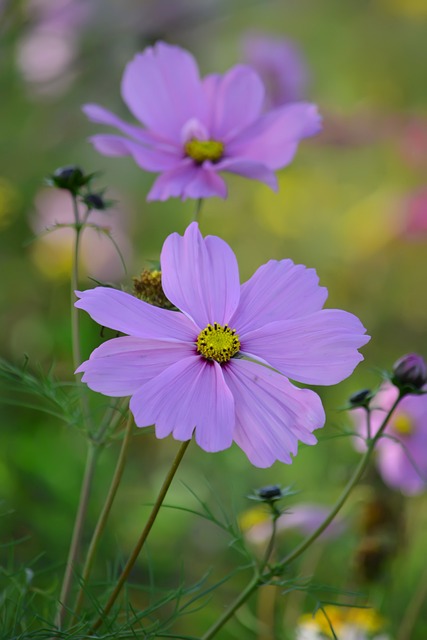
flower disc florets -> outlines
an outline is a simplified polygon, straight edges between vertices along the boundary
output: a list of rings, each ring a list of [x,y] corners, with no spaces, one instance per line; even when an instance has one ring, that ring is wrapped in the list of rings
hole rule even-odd
[[[185,151],[186,155],[194,159],[196,163],[201,164],[205,161],[217,162],[222,158],[224,151],[224,147],[223,143],[215,140],[204,140],[190,139],[185,145]]]
[[[197,351],[206,358],[222,363],[228,362],[240,349],[240,343],[239,338],[234,329],[230,329],[227,324],[223,326],[215,322],[213,325],[209,324],[199,335],[197,339]]]

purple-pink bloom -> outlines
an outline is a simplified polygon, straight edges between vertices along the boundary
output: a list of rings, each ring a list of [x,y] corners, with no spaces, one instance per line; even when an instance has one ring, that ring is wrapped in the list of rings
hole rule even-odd
[[[289,530],[295,530],[305,536],[309,536],[315,532],[331,512],[331,508],[321,505],[305,503],[301,503],[292,506],[279,517],[276,522],[277,533]],[[246,533],[247,539],[254,543],[258,544],[268,542],[272,534],[273,528],[270,514],[265,512],[260,520],[252,525]],[[346,527],[345,521],[338,515],[328,526],[319,537],[322,539],[335,539],[342,535]]]
[[[302,53],[296,43],[284,38],[276,38],[269,35],[255,32],[247,35],[243,42],[243,55],[246,62],[258,72],[266,88],[265,107],[270,108],[279,107],[286,104],[299,101],[305,98],[309,75],[307,65]]]
[[[401,401],[392,416],[384,432],[384,436],[378,442],[376,446],[376,455],[377,467],[385,483],[394,489],[400,490],[407,495],[412,495],[424,491],[427,487],[427,395],[407,395]],[[371,402],[371,436],[375,435],[388,412],[397,398],[399,391],[393,384],[385,383]],[[357,426],[358,432],[362,438],[367,438],[366,413],[363,409],[357,409],[351,412]],[[362,441],[358,438],[355,442],[356,447],[360,450]]]
[[[122,291],[101,287],[78,293],[77,307],[86,310],[97,323],[128,335],[104,342],[78,369],[91,389],[110,396],[131,396],[130,407],[138,427],[155,425],[157,437],[162,438],[172,434],[175,439],[185,441],[193,436],[200,447],[209,452],[224,450],[235,441],[255,466],[268,467],[276,460],[289,464],[297,451],[298,441],[315,445],[314,430],[324,425],[325,415],[319,396],[311,390],[297,388],[287,378],[310,384],[331,385],[350,375],[362,357],[356,350],[369,340],[361,323],[354,315],[341,310],[322,309],[328,290],[319,286],[316,272],[289,260],[271,261],[260,267],[246,283],[240,286],[237,260],[230,247],[217,236],[201,236],[197,223],[191,223],[183,237],[174,232],[165,241],[161,255],[162,284],[166,296],[180,311],[171,311],[152,306]]]
[[[228,172],[264,182],[273,189],[277,189],[277,181],[274,171],[291,163],[300,139],[316,134],[320,129],[320,118],[314,105],[302,102],[286,105],[262,115],[265,91],[263,84],[256,72],[248,66],[237,65],[223,75],[213,74],[201,79],[193,55],[179,47],[159,42],[136,56],[126,67],[122,82],[122,97],[134,116],[144,127],[128,124],[99,105],[89,104],[82,109],[91,121],[117,128],[125,136],[108,134],[92,136],[91,141],[100,153],[111,156],[131,156],[140,167],[151,172],[160,173],[148,195],[148,200],[165,200],[171,197],[191,198],[226,197],[228,189],[220,173]]]

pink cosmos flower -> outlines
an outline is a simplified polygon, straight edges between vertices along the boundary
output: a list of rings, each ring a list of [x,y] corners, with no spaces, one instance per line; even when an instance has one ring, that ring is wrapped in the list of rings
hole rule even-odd
[[[292,530],[296,530],[304,536],[310,535],[316,531],[330,513],[331,509],[325,506],[315,504],[301,503],[292,506],[277,519],[276,525],[278,534],[284,531]],[[263,518],[251,526],[245,534],[247,539],[254,544],[260,544],[268,542],[271,537],[273,528],[270,514],[266,511],[263,511]],[[341,516],[337,516],[320,536],[321,539],[335,539],[342,535],[345,529],[345,523]]]
[[[302,53],[296,44],[286,38],[275,38],[268,34],[256,33],[247,34],[243,42],[244,59],[258,72],[266,87],[266,98],[265,103],[268,108],[277,107],[304,99],[308,82],[308,69]]]
[[[427,489],[427,395],[408,395],[400,402],[389,423],[385,430],[386,437],[381,438],[377,445],[377,465],[384,482],[391,487],[399,490],[408,495],[417,494]],[[397,398],[398,390],[393,384],[385,383],[372,401],[371,422],[371,433],[375,436],[387,412]],[[365,410],[357,409],[350,414],[354,419],[360,434],[364,439],[367,435]],[[363,442],[358,438],[355,442],[356,448],[361,449]]]
[[[265,91],[259,76],[250,67],[238,65],[223,75],[213,74],[201,79],[195,60],[190,53],[178,47],[160,42],[137,55],[127,66],[122,80],[122,97],[132,113],[145,127],[128,124],[98,105],[88,104],[83,109],[88,118],[94,122],[115,127],[126,136],[106,134],[93,136],[90,140],[101,154],[112,156],[132,156],[136,163],[145,170],[162,174],[156,179],[147,200],[165,200],[170,197],[203,198],[214,196],[227,197],[226,185],[220,173],[229,172],[264,182],[273,189],[277,189],[277,181],[274,171],[291,163],[300,139],[316,134],[320,129],[320,118],[314,105],[303,103],[287,105],[261,115]]]
[[[78,370],[90,388],[109,396],[132,396],[130,404],[137,426],[143,427],[155,424],[157,437],[162,438],[172,434],[175,439],[184,441],[192,438],[194,432],[197,445],[210,452],[226,449],[235,441],[255,466],[268,467],[276,460],[288,463],[297,452],[298,440],[307,444],[317,443],[312,431],[324,425],[325,417],[320,398],[312,390],[296,388],[287,377],[309,384],[334,384],[349,376],[362,358],[357,349],[369,340],[361,323],[354,315],[340,310],[322,309],[328,291],[319,285],[315,271],[287,260],[269,262],[258,269],[249,281],[240,286],[236,256],[224,241],[215,236],[201,237],[197,223],[191,223],[183,237],[175,233],[166,238],[161,255],[162,284],[166,296],[180,311],[171,311],[152,306],[122,291],[101,287],[78,293],[77,307],[86,310],[97,323],[129,335],[104,342]]]

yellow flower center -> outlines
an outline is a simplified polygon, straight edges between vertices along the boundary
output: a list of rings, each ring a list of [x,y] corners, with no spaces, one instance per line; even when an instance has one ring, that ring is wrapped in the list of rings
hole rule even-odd
[[[414,425],[412,419],[408,415],[404,413],[400,413],[400,414],[396,416],[393,420],[393,426],[394,430],[398,432],[401,435],[411,435],[414,429]]]
[[[240,343],[239,338],[234,329],[230,329],[227,324],[223,326],[217,323],[212,324],[208,324],[206,328],[201,331],[197,339],[197,351],[207,359],[216,361],[220,363],[228,362],[240,349]]]
[[[203,140],[191,139],[185,145],[185,151],[186,155],[192,158],[197,163],[201,164],[207,160],[214,162],[219,161],[223,155],[224,149],[223,143],[215,140]]]

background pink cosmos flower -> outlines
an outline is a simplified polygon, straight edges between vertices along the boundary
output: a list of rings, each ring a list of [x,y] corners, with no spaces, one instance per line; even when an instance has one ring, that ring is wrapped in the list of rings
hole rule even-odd
[[[109,396],[132,396],[130,406],[139,427],[155,424],[157,437],[162,438],[172,433],[175,439],[185,441],[195,436],[196,441],[204,450],[213,452],[228,448],[234,439],[255,466],[268,467],[277,459],[288,464],[297,452],[298,441],[314,445],[313,430],[323,426],[325,417],[320,398],[312,390],[296,388],[287,377],[311,384],[334,384],[349,376],[362,358],[357,349],[369,340],[361,323],[354,315],[340,310],[322,309],[328,291],[319,285],[315,271],[287,260],[271,261],[259,268],[246,284],[240,285],[238,266],[234,253],[224,241],[214,236],[202,237],[196,223],[192,223],[182,237],[175,233],[166,238],[161,255],[162,284],[166,296],[181,312],[176,312],[154,307],[122,291],[101,287],[78,293],[77,307],[86,310],[97,323],[129,335],[104,342],[78,370],[90,388]]]
[[[122,97],[132,113],[145,127],[130,125],[98,105],[89,104],[84,107],[85,114],[94,122],[115,127],[126,136],[106,134],[93,136],[91,140],[97,150],[105,155],[116,156],[131,155],[138,165],[147,171],[160,173],[148,195],[148,200],[165,200],[173,196],[185,198],[227,197],[226,185],[220,173],[229,172],[264,182],[273,189],[277,189],[277,181],[274,171],[291,163],[300,139],[316,134],[320,129],[320,119],[315,106],[307,103],[297,103],[281,107],[262,115],[265,91],[259,76],[250,67],[238,65],[223,75],[213,74],[201,79],[195,60],[188,51],[160,42],[137,55],[127,66],[122,81]]]
[[[382,437],[377,445],[377,465],[384,482],[391,487],[409,495],[420,493],[427,488],[427,395],[407,395],[400,403],[384,432],[390,437]],[[397,398],[398,390],[394,385],[388,383],[383,385],[371,403],[371,430],[373,436],[377,432],[387,412]],[[364,410],[358,409],[351,412],[360,434],[364,439],[367,435],[366,426],[366,415]],[[363,441],[359,438],[355,440],[355,445],[359,450],[364,447]]]
[[[254,32],[245,36],[243,43],[243,52],[244,58],[259,74],[265,86],[266,91],[265,106],[270,109],[301,100],[305,97],[308,81],[308,69],[302,53],[296,44],[286,38],[276,38],[266,34]]]
[[[310,535],[316,531],[330,513],[332,508],[321,505],[304,503],[292,505],[292,506],[278,518],[276,524],[278,533],[289,530],[295,530],[305,536]],[[272,534],[272,525],[271,516],[268,512],[264,510],[262,520],[260,511],[259,521],[250,526],[245,534],[246,538],[251,542],[255,544],[261,544],[269,541]],[[337,516],[328,526],[320,536],[321,539],[331,539],[338,538],[344,531],[346,526],[342,517]],[[250,523],[251,512],[241,515],[241,524],[244,529],[245,514]]]

